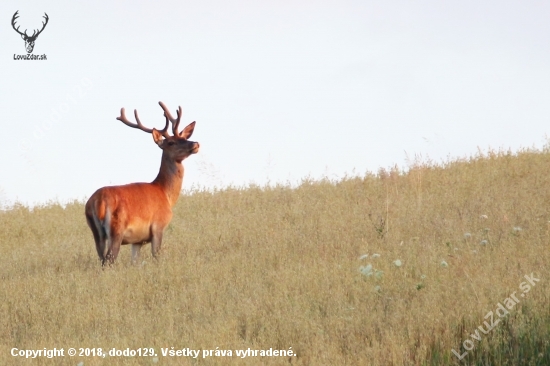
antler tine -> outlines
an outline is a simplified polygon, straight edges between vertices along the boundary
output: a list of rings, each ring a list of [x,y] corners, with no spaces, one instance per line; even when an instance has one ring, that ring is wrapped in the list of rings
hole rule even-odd
[[[169,120],[173,125],[172,129],[174,136],[178,136],[178,129],[182,114],[182,110],[181,105],[179,108],[177,112],[177,118],[174,118],[166,106],[162,101],[159,101],[159,105],[160,105],[164,112],[165,118],[166,116],[167,121]]]
[[[168,118],[166,118],[166,122],[164,128],[161,130],[158,131],[166,138],[170,137],[169,133],[168,132],[169,122]]]
[[[179,134],[178,130],[182,114],[182,107],[180,106],[178,107],[177,116],[177,120],[175,124],[173,126],[173,133],[174,135],[178,135]]]

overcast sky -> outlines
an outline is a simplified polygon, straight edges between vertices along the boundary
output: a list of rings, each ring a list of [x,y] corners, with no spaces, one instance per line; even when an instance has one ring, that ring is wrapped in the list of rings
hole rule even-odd
[[[474,155],[478,150],[543,146],[550,124],[550,1],[365,1],[230,1],[5,1],[0,2],[0,124],[3,133],[0,148],[0,201],[31,203],[52,200],[85,199],[101,186],[153,180],[159,169],[161,152],[149,134],[128,127],[116,120],[121,107],[139,112],[142,122],[150,127],[162,127],[165,121],[157,101],[164,101],[173,112],[182,105],[184,123],[198,121],[192,139],[201,143],[201,151],[185,161],[184,188],[272,182],[295,182],[306,176],[337,178],[353,172],[360,174],[395,165],[406,168],[408,156],[422,155],[437,161]],[[12,15],[19,9],[19,30],[40,28],[46,11],[50,21],[37,39],[33,54],[47,56],[47,61],[14,60],[14,55],[26,55],[24,42],[11,26]]]

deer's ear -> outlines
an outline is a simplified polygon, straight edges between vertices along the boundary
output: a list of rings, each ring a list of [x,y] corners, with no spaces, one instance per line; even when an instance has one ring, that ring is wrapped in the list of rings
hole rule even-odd
[[[179,135],[181,137],[185,139],[189,139],[193,133],[195,125],[195,121],[194,121],[184,128]]]
[[[162,135],[159,131],[154,128],[153,127],[152,134],[153,138],[155,142],[158,146],[162,148],[163,143],[164,139]]]

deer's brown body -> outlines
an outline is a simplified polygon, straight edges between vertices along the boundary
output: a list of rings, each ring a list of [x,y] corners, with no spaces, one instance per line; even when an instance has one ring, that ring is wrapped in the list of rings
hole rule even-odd
[[[86,203],[85,212],[88,224],[93,234],[98,255],[103,264],[115,262],[122,244],[132,244],[132,258],[134,262],[138,259],[141,246],[146,243],[152,243],[152,253],[156,257],[160,250],[164,230],[171,220],[172,216],[172,208],[178,200],[182,185],[184,173],[182,162],[188,156],[198,152],[199,143],[187,140],[193,132],[195,121],[180,132],[177,131],[181,115],[181,106],[178,112],[178,118],[174,120],[164,104],[160,103],[165,113],[166,125],[164,129],[160,131],[143,127],[135,111],[137,124],[133,124],[127,120],[122,109],[121,115],[118,119],[130,126],[152,133],[154,140],[163,151],[160,170],[156,179],[150,183],[134,183],[126,185],[105,187],[101,188],[94,193]],[[173,130],[174,136],[170,136],[167,132],[169,121],[173,123]]]

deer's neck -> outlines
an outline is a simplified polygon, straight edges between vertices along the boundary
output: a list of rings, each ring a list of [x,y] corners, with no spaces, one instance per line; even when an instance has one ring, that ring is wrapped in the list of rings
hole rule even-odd
[[[184,174],[184,168],[181,162],[176,161],[163,154],[159,174],[152,183],[161,187],[164,190],[172,208],[176,203],[180,195]]]

